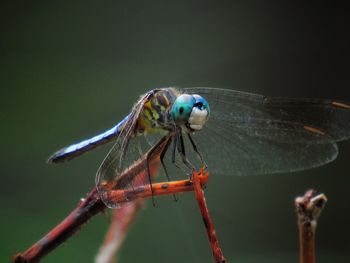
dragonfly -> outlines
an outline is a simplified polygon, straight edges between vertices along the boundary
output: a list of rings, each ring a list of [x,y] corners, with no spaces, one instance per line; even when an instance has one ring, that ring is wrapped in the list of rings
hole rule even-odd
[[[338,151],[337,142],[350,139],[350,102],[325,99],[269,97],[257,94],[232,90],[206,87],[180,88],[169,87],[150,90],[142,95],[125,118],[110,129],[89,139],[79,142],[55,152],[49,159],[49,163],[58,163],[70,160],[109,142],[113,142],[113,146],[101,164],[96,174],[96,186],[104,203],[111,208],[118,208],[121,204],[110,200],[108,192],[118,189],[133,189],[149,183],[152,191],[150,164],[150,156],[162,145],[159,156],[166,175],[170,181],[164,159],[165,154],[178,167],[180,163],[187,169],[193,171],[197,163],[208,168],[214,174],[241,175],[251,175],[293,172],[320,166],[332,161],[337,157]],[[141,156],[145,156],[143,161],[148,177],[139,180],[129,174],[127,178],[120,176]],[[104,187],[111,182],[112,188]],[[191,154],[196,158],[190,158]]]

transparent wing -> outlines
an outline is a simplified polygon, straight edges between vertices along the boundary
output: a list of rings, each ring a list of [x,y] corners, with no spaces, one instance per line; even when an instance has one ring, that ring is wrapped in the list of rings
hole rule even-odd
[[[335,159],[338,152],[335,142],[350,138],[350,107],[348,103],[317,99],[304,99],[270,98],[259,95],[223,89],[203,88],[187,88],[184,92],[198,94],[206,98],[210,106],[211,112],[210,118],[204,128],[193,136],[211,171],[219,173],[238,175],[276,173],[301,170],[322,165]]]
[[[231,175],[245,175],[268,174],[297,171],[319,166],[335,159],[338,152],[336,143],[318,144],[283,142],[265,139],[259,139],[243,133],[228,131],[227,126],[223,127],[211,123],[206,129],[194,135],[194,140],[196,140],[199,150],[202,154],[208,166],[209,170],[215,173]]]

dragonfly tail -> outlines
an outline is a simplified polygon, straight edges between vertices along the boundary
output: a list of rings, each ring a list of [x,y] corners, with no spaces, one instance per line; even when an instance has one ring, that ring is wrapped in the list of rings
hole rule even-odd
[[[71,160],[97,147],[105,144],[111,141],[119,136],[122,125],[128,120],[128,116],[119,123],[117,125],[101,134],[95,136],[91,138],[69,146],[61,149],[54,153],[47,161],[49,163],[59,163]]]
[[[108,131],[100,135],[98,135],[94,137],[72,145],[61,149],[56,152],[50,157],[49,158],[47,162],[50,163],[58,163],[68,161],[77,157],[101,145],[103,145],[109,142],[119,135],[118,134],[114,132],[112,133],[106,134]]]

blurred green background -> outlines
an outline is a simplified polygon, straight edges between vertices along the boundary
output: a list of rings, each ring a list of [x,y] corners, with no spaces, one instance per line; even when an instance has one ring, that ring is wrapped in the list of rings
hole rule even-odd
[[[349,8],[345,2],[324,1],[314,4],[296,1],[280,1],[276,3],[259,1],[15,1],[1,5],[0,71],[1,81],[1,141],[0,228],[0,262],[9,262],[10,255],[27,248],[66,216],[94,185],[94,174],[109,147],[102,148],[65,165],[47,165],[45,161],[49,155],[59,148],[108,128],[125,116],[139,96],[149,89],[166,86],[204,86],[223,87],[275,96],[308,97],[324,97],[350,100],[348,21]],[[329,202],[320,220],[317,239],[318,262],[350,262],[349,160],[350,142],[340,143],[340,155],[336,161],[323,167],[295,174],[252,177],[212,177],[206,188],[207,201],[215,223],[222,248],[229,262],[298,262],[298,241],[293,199],[309,188],[315,188],[326,193]],[[212,262],[212,257],[201,218],[192,194],[184,194],[176,204],[170,197],[157,199],[157,209],[150,204],[141,214],[126,241],[119,262]],[[45,258],[42,262],[92,262],[108,226],[107,217],[97,216],[76,235]]]

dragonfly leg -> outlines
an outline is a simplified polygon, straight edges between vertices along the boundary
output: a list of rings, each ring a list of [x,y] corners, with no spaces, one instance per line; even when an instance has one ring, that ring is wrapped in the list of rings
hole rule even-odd
[[[187,174],[187,171],[186,171],[180,166],[176,163],[176,151],[178,147],[177,144],[178,144],[178,140],[176,134],[173,141],[172,156],[172,163],[180,170],[186,174]]]
[[[187,133],[189,139],[191,143],[192,147],[198,158],[204,167],[207,168],[207,165],[203,158],[202,154],[201,153],[198,149],[191,135],[189,134],[191,133]]]
[[[187,174],[189,172],[187,171],[186,171],[180,166],[176,163],[176,152],[177,150],[182,159],[182,161],[185,165],[188,168],[192,171],[194,170],[194,166],[189,162],[183,153],[185,152],[184,148],[183,139],[181,144],[181,131],[178,130],[175,134],[173,138],[172,160],[172,162],[176,167],[182,171]]]
[[[172,157],[172,163],[176,165],[175,159],[176,155],[176,152],[178,139],[177,135],[175,135],[173,141]]]
[[[178,151],[181,157],[184,164],[191,170],[191,175],[194,170],[195,172],[195,168],[194,165],[190,162],[186,156],[184,143],[182,133],[181,133],[177,136],[179,136],[180,142],[178,145]]]
[[[171,181],[170,175],[168,173],[166,166],[164,162],[164,158],[165,154],[167,151],[171,143],[171,139],[170,139],[166,146],[165,146],[163,151],[161,152],[160,156],[160,160],[166,176],[168,181]],[[178,201],[178,199],[176,195],[177,194],[173,194],[174,201]]]
[[[151,174],[150,170],[149,161],[149,159],[147,155],[146,161],[147,173],[149,181],[151,193],[152,193],[152,203],[154,207],[156,206],[154,198],[154,192],[152,184]]]
[[[163,167],[165,167],[163,163],[162,157],[164,157],[164,155],[171,141],[169,138],[170,135],[166,135],[157,143],[150,149],[146,155],[146,168],[150,186],[150,188],[152,195],[152,201],[154,208],[155,206],[155,202],[153,192],[154,194],[152,183],[152,179],[150,169],[150,160],[152,155],[165,140],[169,140],[165,146],[160,153],[160,157]]]

